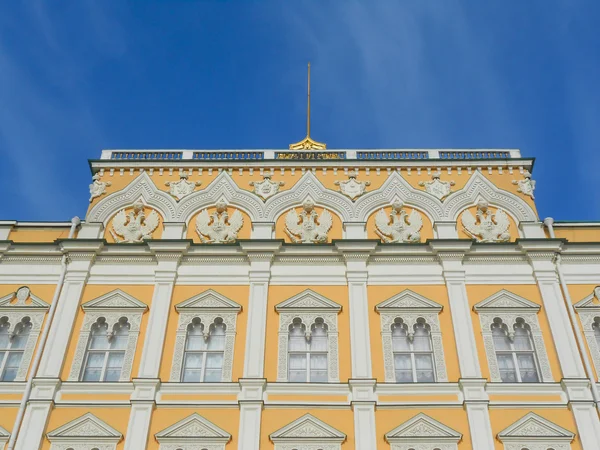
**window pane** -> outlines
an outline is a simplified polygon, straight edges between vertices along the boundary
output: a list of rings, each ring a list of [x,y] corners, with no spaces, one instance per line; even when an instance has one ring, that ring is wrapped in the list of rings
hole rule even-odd
[[[326,335],[316,335],[316,336],[313,334],[310,341],[310,347],[311,351],[317,351],[326,352],[328,349],[328,340]]]
[[[294,382],[307,382],[306,365],[306,355],[295,355],[291,354],[289,360],[289,381]]]
[[[514,342],[513,342],[515,350],[532,350],[531,342],[528,331],[523,328],[516,328],[515,333]]]
[[[496,350],[511,350],[511,345],[510,341],[505,333],[502,329],[498,327],[493,327],[493,333],[494,345]]]
[[[503,382],[517,382],[517,380],[512,354],[497,354],[497,359],[501,378]]]
[[[521,378],[523,382],[538,382],[539,380],[536,369],[533,354],[520,354],[522,355],[517,355],[517,359],[519,366]]]
[[[311,370],[327,370],[327,355],[325,354],[315,354],[311,355]]]
[[[289,339],[289,351],[307,351],[307,341],[303,331],[301,334],[297,333],[290,334]]]
[[[394,357],[396,377],[396,382],[413,382],[412,364],[411,360],[410,355],[406,354],[395,354]]]
[[[187,370],[184,370],[182,382],[200,382],[201,380],[201,371],[196,369],[190,370],[185,369]]]
[[[1,380],[4,381],[8,382],[12,381],[16,378],[17,370],[18,369],[13,369],[5,368],[5,370],[4,372]]]
[[[218,335],[211,334],[208,340],[208,349],[211,350],[224,350],[225,344],[225,337],[224,335],[216,334]]]
[[[413,343],[413,347],[415,351],[431,351],[431,345],[429,332],[425,328],[424,326],[417,326],[414,336]]]
[[[222,377],[223,353],[211,353],[207,354],[205,377],[204,382],[220,382]]]
[[[313,382],[327,382],[328,380],[327,371],[325,370],[313,370],[311,367],[310,381]]]
[[[129,332],[126,327],[122,327],[117,334],[113,335],[110,340],[110,349],[118,349],[122,350],[126,349],[128,341],[128,336]]]
[[[427,354],[423,355],[415,354],[415,362],[418,382],[434,382],[434,375],[432,355]]]
[[[87,367],[96,368],[102,368],[103,364],[104,364],[105,354],[104,352],[94,352],[88,354],[88,357],[86,365]]]
[[[92,349],[109,349],[110,345],[108,341],[108,336],[105,334],[92,334],[90,341],[90,345],[89,348]]]
[[[19,366],[22,358],[23,353],[19,351],[20,352],[9,352],[9,353],[5,367],[6,369],[11,368],[18,369]]]
[[[23,331],[25,332],[20,333],[13,337],[12,345],[11,348],[14,349],[24,349],[26,345],[29,335],[28,329],[27,329]]]
[[[187,353],[184,357],[184,367],[187,369],[198,369],[202,367],[203,353]]]
[[[10,341],[9,336],[8,328],[6,327],[0,327],[0,349],[8,349]]]
[[[83,381],[100,381],[101,371],[101,369],[91,368],[86,368],[84,371],[83,377]]]
[[[392,335],[392,339],[393,351],[410,351],[410,345],[408,340],[406,331],[399,325],[398,325],[393,328]]]

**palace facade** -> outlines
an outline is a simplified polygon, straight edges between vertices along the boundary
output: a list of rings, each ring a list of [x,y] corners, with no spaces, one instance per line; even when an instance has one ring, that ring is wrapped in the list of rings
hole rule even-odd
[[[533,159],[522,157],[518,150],[329,150],[309,145],[313,149],[192,151],[106,150],[90,164],[93,175],[87,217],[66,222],[0,222],[0,447],[22,450],[350,450],[600,450],[598,378],[600,362],[600,224],[541,222],[534,203]]]

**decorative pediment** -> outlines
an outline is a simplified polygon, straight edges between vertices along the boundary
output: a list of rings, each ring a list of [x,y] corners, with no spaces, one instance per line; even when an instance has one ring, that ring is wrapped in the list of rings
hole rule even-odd
[[[112,310],[116,309],[131,310],[147,310],[147,305],[130,295],[119,289],[117,289],[87,302],[82,305],[83,311],[92,310]]]
[[[436,443],[458,443],[463,435],[432,418],[423,413],[420,413],[389,432],[385,436],[386,441],[393,443],[411,442],[411,443],[432,441]]]
[[[175,307],[178,312],[185,311],[203,311],[214,310],[235,312],[239,312],[242,308],[239,304],[217,292],[211,289],[190,298],[176,305]]]
[[[48,433],[47,437],[50,442],[87,442],[116,443],[120,441],[122,437],[121,433],[92,414],[88,413]]]
[[[443,306],[427,298],[408,289],[407,289],[380,303],[375,307],[376,311],[381,312],[417,311],[422,311],[441,312]]]
[[[0,426],[0,444],[3,443],[4,443],[9,439],[10,435],[10,434],[7,430]]]
[[[33,294],[28,287],[24,286],[18,289],[17,291],[0,298],[0,309],[7,310],[5,309],[16,310],[20,309],[29,310],[45,310],[49,308],[49,305],[38,297]]]
[[[528,443],[530,440],[553,442],[571,442],[574,437],[573,433],[534,413],[530,412],[516,422],[499,433],[498,437],[501,442],[522,441],[527,440]]]
[[[346,439],[346,435],[338,430],[332,427],[310,414],[306,414],[291,423],[271,434],[270,439],[275,443],[293,442],[295,443],[302,442],[306,443],[313,442],[330,442],[341,443]]]
[[[313,310],[317,310],[327,312],[340,312],[342,307],[338,304],[327,298],[317,293],[310,289],[308,289],[278,304],[275,308],[277,312],[291,312],[297,310],[304,310],[308,309]]]
[[[200,440],[199,444],[227,444],[231,439],[231,434],[222,429],[198,414],[195,413],[154,435],[159,443],[169,443],[174,442],[179,443],[183,443],[188,441],[193,442]]]
[[[505,311],[512,310],[536,312],[540,310],[540,305],[539,305],[504,289],[478,303],[474,306],[474,310],[478,312],[482,311],[482,312],[498,310]]]
[[[575,309],[589,311],[600,312],[600,287],[596,287],[592,293],[581,300],[574,305]]]

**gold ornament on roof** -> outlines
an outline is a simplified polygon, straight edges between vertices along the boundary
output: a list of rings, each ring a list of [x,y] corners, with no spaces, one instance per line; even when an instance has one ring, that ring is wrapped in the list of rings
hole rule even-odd
[[[318,142],[314,140],[310,137],[310,63],[308,63],[308,70],[307,109],[307,132],[306,137],[302,140],[296,143],[290,144],[289,147],[290,150],[322,150],[326,149],[326,144]]]

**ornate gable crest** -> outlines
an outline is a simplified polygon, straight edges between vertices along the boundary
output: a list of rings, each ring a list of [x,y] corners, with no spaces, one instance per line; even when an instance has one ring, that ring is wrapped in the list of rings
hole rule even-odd
[[[516,422],[499,433],[498,437],[501,442],[518,442],[525,443],[534,440],[537,442],[544,442],[550,444],[558,442],[569,443],[573,440],[575,434],[563,428],[548,420],[532,412],[530,412]],[[560,447],[564,449],[570,447]]]
[[[326,312],[339,312],[343,308],[338,304],[319,294],[310,289],[308,289],[282,302],[275,306],[276,311],[280,312],[306,309],[319,310]]]
[[[207,444],[227,444],[231,439],[231,434],[217,426],[197,413],[194,413],[169,427],[157,433],[155,437],[160,444],[167,443],[175,443],[179,444],[188,443],[199,443],[199,448],[203,448]]]
[[[6,309],[10,308],[12,310],[22,309],[33,310],[47,310],[50,306],[38,297],[31,293],[29,287],[24,286],[19,288],[16,292],[7,295],[0,298],[0,309]]]
[[[431,181],[423,181],[419,182],[419,185],[425,187],[425,191],[439,199],[443,201],[443,199],[449,195],[452,191],[451,187],[455,185],[455,181],[441,181],[441,174],[438,172],[434,172],[431,177]]]
[[[187,181],[189,176],[186,172],[180,172],[180,180],[176,182],[169,181],[165,182],[165,185],[170,188],[169,193],[178,201],[179,201],[194,191],[196,187],[202,184],[200,181],[194,182]]]
[[[152,234],[157,228],[160,222],[159,216],[154,209],[146,216],[144,209],[145,205],[141,200],[137,200],[132,206],[130,210],[126,214],[126,210],[122,209],[114,216],[110,233],[116,243],[140,243],[145,240],[152,239]]]
[[[357,198],[365,193],[367,186],[370,186],[371,182],[369,181],[357,181],[358,174],[354,171],[348,172],[348,180],[343,181],[337,180],[334,184],[339,187],[340,192],[348,197],[353,201]]]
[[[346,439],[346,435],[310,414],[306,414],[291,423],[273,433],[269,436],[272,442],[276,443],[295,442],[293,443],[303,442],[307,443],[312,442],[320,443],[325,442],[331,443],[332,442],[341,444]]]
[[[117,444],[122,438],[122,434],[118,431],[95,416],[90,413],[88,413],[48,433],[47,437],[50,442],[68,442],[66,443],[81,442],[110,443]]]
[[[380,303],[375,307],[378,312],[387,311],[392,312],[399,311],[416,310],[437,312],[439,313],[443,307],[439,304],[427,298],[408,289],[407,289]]]
[[[504,311],[511,310],[529,310],[533,312],[539,311],[541,305],[539,305],[504,289],[478,303],[474,306],[474,310],[478,312],[481,311],[485,312],[489,311],[500,310]]]
[[[189,311],[200,310],[204,311],[211,310],[228,310],[232,312],[237,312],[241,311],[242,307],[234,301],[211,289],[190,298],[176,305],[175,307],[178,312],[183,311]]]
[[[285,182],[281,181],[275,182],[271,180],[271,174],[263,174],[263,181],[259,182],[255,181],[250,181],[249,185],[254,187],[254,193],[260,197],[265,200],[274,195],[279,191],[280,186],[285,185]]]
[[[391,211],[388,215],[382,207],[375,216],[376,234],[381,238],[384,243],[400,243],[409,242],[411,243],[420,242],[421,238],[420,231],[423,225],[421,214],[413,209],[409,216],[403,208],[403,203],[398,199],[393,202]]]
[[[385,436],[386,441],[392,444],[410,443],[413,447],[416,443],[451,444],[456,445],[462,437],[460,433],[423,413],[420,413],[389,432]],[[449,448],[457,448],[455,447],[443,447],[444,449]]]
[[[209,214],[208,209],[203,209],[199,214],[196,220],[196,231],[198,235],[203,243],[213,243],[217,244],[232,243],[237,240],[238,234],[243,225],[243,217],[240,211],[236,208],[230,216],[227,203],[223,198],[216,203],[214,212]]]
[[[85,311],[90,310],[111,310],[115,309],[138,310],[147,310],[147,305],[119,289],[117,289],[87,302],[82,305],[82,309]]]

